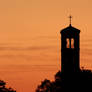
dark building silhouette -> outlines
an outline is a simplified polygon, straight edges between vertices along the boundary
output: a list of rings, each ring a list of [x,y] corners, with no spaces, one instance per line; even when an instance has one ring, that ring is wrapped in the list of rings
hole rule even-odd
[[[86,92],[84,91],[88,92],[92,92],[92,72],[91,70],[83,69],[85,68],[80,69],[80,30],[76,28],[74,28],[71,24],[71,15],[70,18],[70,25],[66,28],[62,30],[61,30],[60,34],[61,32],[61,71],[57,72],[55,76],[55,79],[52,83],[51,81],[46,79],[43,81],[42,82],[40,86],[39,84],[36,90],[36,92]]]
[[[79,47],[80,40],[79,42],[80,36],[80,30],[76,28],[72,27],[71,22],[70,20],[70,25],[66,28],[62,30],[61,30],[60,34],[61,32],[61,54],[62,52],[61,57],[61,71],[65,73],[70,72],[75,72],[79,71],[80,59],[79,61],[80,53],[80,45]]]

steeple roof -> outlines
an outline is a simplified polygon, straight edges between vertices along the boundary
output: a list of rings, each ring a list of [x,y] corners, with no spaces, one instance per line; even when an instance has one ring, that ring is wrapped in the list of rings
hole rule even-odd
[[[69,26],[65,28],[60,31],[61,35],[63,33],[80,33],[80,30],[74,27],[70,24]]]

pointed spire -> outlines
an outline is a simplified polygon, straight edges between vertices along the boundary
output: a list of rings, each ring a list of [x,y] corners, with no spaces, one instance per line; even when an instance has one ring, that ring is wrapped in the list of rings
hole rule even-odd
[[[72,16],[71,15],[69,17],[70,21],[70,25],[71,27]]]

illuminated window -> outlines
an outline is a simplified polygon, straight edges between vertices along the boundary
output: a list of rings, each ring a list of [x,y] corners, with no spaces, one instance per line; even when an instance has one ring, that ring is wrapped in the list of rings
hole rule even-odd
[[[66,41],[66,48],[74,48],[74,39],[73,38],[71,39],[67,38]]]
[[[72,37],[71,42],[71,48],[74,48],[74,39]]]
[[[68,38],[66,40],[66,48],[69,48],[70,46],[70,42]]]

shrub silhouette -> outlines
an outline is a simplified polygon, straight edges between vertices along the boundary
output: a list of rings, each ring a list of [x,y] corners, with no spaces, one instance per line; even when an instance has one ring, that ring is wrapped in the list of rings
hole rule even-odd
[[[60,71],[55,74],[55,81],[51,82],[51,81],[46,79],[43,81],[42,82],[40,86],[39,84],[36,90],[36,92],[68,92],[66,91],[71,92],[80,92],[81,90],[81,92],[85,91],[90,92],[92,91],[92,71],[91,70],[87,70],[83,69],[78,72],[74,73],[67,73],[65,74],[61,72]]]
[[[7,83],[2,80],[0,80],[0,92],[17,92],[11,88],[6,88],[5,84],[6,86],[6,84]]]

